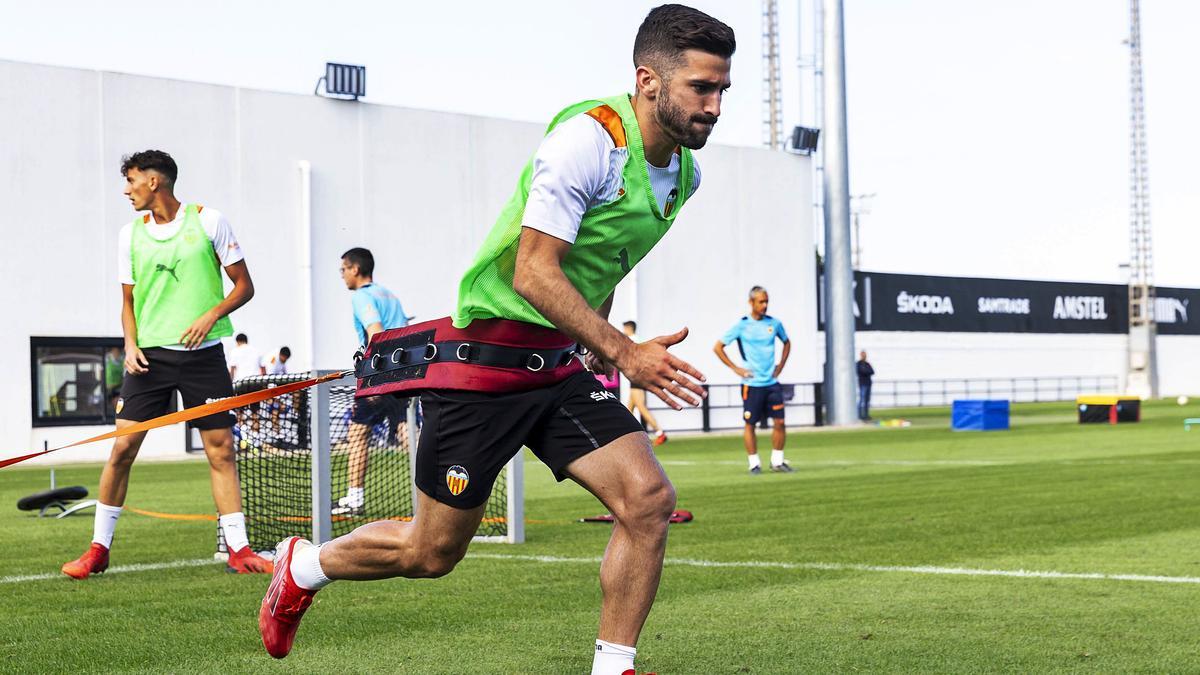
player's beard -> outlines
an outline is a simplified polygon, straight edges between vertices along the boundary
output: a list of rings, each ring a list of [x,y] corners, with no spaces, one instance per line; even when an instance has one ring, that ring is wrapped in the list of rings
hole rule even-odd
[[[655,116],[657,122],[679,145],[694,150],[701,149],[705,145],[713,127],[703,127],[697,128],[694,124],[716,124],[717,116],[702,114],[691,115],[675,104],[671,99],[669,87],[664,83],[661,95],[656,99]]]

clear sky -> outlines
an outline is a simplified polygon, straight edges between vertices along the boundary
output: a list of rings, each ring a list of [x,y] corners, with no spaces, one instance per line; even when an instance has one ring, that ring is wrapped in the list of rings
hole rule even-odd
[[[1128,0],[847,0],[845,9],[852,193],[877,193],[863,222],[863,268],[895,272],[1124,282],[1119,265],[1128,260],[1128,91]],[[452,2],[187,1],[148,3],[127,0],[31,2],[0,0],[0,58],[115,71],[310,94],[326,60],[367,65],[369,101],[542,122],[567,103],[632,87],[631,45],[639,20],[658,2],[619,0],[597,3],[572,0],[460,0]],[[1141,12],[1157,283],[1200,287],[1200,193],[1195,158],[1200,148],[1200,99],[1191,70],[1200,62],[1200,3],[1185,0],[1144,0]],[[692,4],[731,24],[739,37],[731,88],[713,142],[750,146],[761,142],[761,12],[758,0],[695,0]],[[797,55],[812,50],[811,0],[780,0],[786,126],[812,119],[811,87],[797,75]]]

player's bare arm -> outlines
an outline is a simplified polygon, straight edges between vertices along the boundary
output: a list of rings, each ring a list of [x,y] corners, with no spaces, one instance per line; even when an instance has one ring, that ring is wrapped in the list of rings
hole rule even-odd
[[[561,264],[571,247],[570,243],[530,228],[522,228],[513,283],[514,290],[557,327],[604,360],[615,365],[633,384],[653,393],[676,410],[682,409],[682,403],[695,406],[704,395],[704,390],[697,381],[704,381],[704,376],[689,364],[667,352],[667,348],[682,341],[687,335],[687,329],[640,344],[634,343],[591,308],[561,270]]]
[[[124,348],[125,359],[124,364],[125,370],[131,374],[137,375],[147,372],[149,363],[137,345],[138,334],[134,310],[133,285],[122,284],[122,291],[123,301],[121,318],[125,343]]]
[[[585,365],[591,372],[607,376],[611,376],[613,372],[614,366],[595,353],[589,351],[584,358]],[[614,291],[596,310],[597,314],[607,321],[611,312],[611,308],[615,295]]]
[[[735,364],[728,356],[725,351],[725,343],[718,340],[714,347],[714,352],[722,362],[740,377],[745,378],[751,377],[750,371]]]
[[[224,300],[197,318],[181,336],[180,343],[190,349],[194,349],[204,342],[205,338],[216,322],[236,310],[250,300],[254,294],[254,287],[246,264],[244,259],[224,268],[234,286]]]
[[[783,342],[783,348],[781,358],[773,373],[773,377],[778,377],[783,370],[790,354],[791,344],[789,339]]]

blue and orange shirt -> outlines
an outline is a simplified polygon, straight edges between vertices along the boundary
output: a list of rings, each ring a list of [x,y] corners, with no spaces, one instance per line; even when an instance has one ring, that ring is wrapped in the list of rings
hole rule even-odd
[[[756,320],[749,316],[744,316],[722,336],[721,342],[726,345],[736,342],[745,368],[752,372],[751,378],[743,378],[743,384],[756,387],[769,386],[777,383],[774,373],[775,365],[775,340],[787,343],[789,339],[781,321],[765,314],[762,319]]]
[[[385,330],[407,326],[408,319],[398,298],[387,289],[374,283],[370,283],[355,290],[352,294],[352,302],[355,328],[361,344],[366,345],[368,341],[366,328],[377,321]]]

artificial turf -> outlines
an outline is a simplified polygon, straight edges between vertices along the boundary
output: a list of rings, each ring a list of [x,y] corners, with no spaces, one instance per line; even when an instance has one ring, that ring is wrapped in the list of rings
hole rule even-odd
[[[787,453],[797,473],[748,475],[739,436],[676,437],[657,450],[694,522],[672,526],[662,587],[638,646],[639,669],[667,673],[922,672],[1195,672],[1200,669],[1200,431],[1184,432],[1181,420],[1200,411],[1154,401],[1137,424],[1078,426],[1070,403],[1015,405],[1009,432],[951,432],[946,408],[882,412],[913,421],[910,427],[790,433]],[[59,566],[87,548],[92,518],[40,519],[12,507],[18,497],[47,487],[47,469],[0,469],[0,588],[0,672],[239,672],[588,673],[600,595],[596,574],[610,526],[575,522],[604,509],[573,483],[559,484],[529,455],[526,467],[527,544],[478,544],[451,575],[437,580],[336,583],[317,596],[288,659],[275,662],[261,648],[255,620],[266,577],[225,574],[217,563],[99,575],[81,583],[56,574]],[[120,521],[113,552],[113,566],[204,560],[213,556],[214,523],[170,520],[127,513]],[[127,504],[144,510],[182,514],[212,513],[207,471],[201,462],[135,464]],[[1028,571],[1164,577],[1160,580],[970,575],[965,570]],[[99,466],[60,467],[57,483],[96,487]]]

